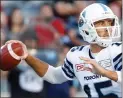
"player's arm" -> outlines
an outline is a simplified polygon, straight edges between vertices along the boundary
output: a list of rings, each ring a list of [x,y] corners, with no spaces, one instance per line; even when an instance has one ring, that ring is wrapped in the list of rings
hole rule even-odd
[[[16,40],[12,40],[10,41],[9,41],[5,44],[14,43],[20,43],[22,46],[24,51],[24,55],[20,58],[23,59],[27,62],[28,66],[29,65],[33,68],[35,72],[45,80],[51,83],[56,84],[62,83],[73,78],[72,74],[71,74],[72,72],[68,66],[67,67],[65,63],[62,67],[58,67],[56,68],[44,62],[33,56],[32,56],[29,54],[28,53],[26,46],[21,42]]]
[[[117,82],[121,83],[121,71],[111,71],[104,68],[95,61],[95,60],[83,57],[80,58],[85,61],[83,62],[86,64],[91,64],[93,67],[95,73],[96,71],[96,73],[106,77]]]
[[[35,57],[30,55],[29,53],[27,57],[25,60],[28,64],[29,65],[37,72],[39,76],[43,77],[47,71],[49,66],[48,64],[42,61]]]
[[[44,62],[33,56],[32,56],[29,54],[25,60],[28,64],[29,65],[35,70],[35,72],[45,80],[53,84],[58,84],[68,81],[66,80],[70,80],[68,79],[64,76],[62,68],[64,67],[62,66],[56,67],[56,68],[50,65],[45,62]]]
[[[110,78],[110,79],[115,81],[119,83],[121,83],[121,71],[114,71],[106,70],[105,68],[103,76],[104,75],[106,77]]]

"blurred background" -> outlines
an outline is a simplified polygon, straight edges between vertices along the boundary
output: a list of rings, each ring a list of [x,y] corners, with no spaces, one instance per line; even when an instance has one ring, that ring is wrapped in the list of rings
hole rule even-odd
[[[82,37],[79,35],[78,28],[78,20],[80,12],[87,6],[93,3],[98,2],[108,5],[119,18],[119,20],[121,25],[122,17],[122,1],[120,0],[92,0],[94,1],[88,0],[84,1],[84,0],[79,1],[73,0],[52,0],[54,1],[48,0],[34,1],[30,0],[22,1],[7,1],[3,0],[0,7],[1,23],[0,27],[1,31],[1,41],[0,45],[2,46],[7,40],[15,39],[20,40],[26,44],[31,54],[48,63],[54,66],[54,67],[61,66],[62,66],[65,57],[67,52],[68,52],[71,47],[81,45],[85,45],[89,43],[84,42]],[[86,96],[83,91],[80,87],[80,85],[76,79],[72,81],[64,82],[66,83],[56,85],[52,84],[49,83],[45,81],[40,77],[23,61],[16,67],[16,68],[8,72],[4,71],[5,72],[1,71],[1,91],[1,97],[22,98],[63,98],[78,97],[83,96],[82,98]]]

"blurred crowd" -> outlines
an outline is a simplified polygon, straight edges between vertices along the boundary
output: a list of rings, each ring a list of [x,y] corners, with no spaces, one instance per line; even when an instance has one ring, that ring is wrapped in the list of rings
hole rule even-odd
[[[89,43],[84,42],[82,37],[79,35],[78,28],[78,20],[80,12],[87,6],[93,3],[98,2],[108,5],[118,17],[121,23],[122,17],[122,1],[120,0],[84,0],[79,1],[73,0],[57,0],[49,1],[45,0],[39,1],[25,0],[27,1],[1,1],[0,11],[1,17],[1,23],[0,27],[1,31],[1,41],[0,45],[2,46],[7,40],[9,40],[13,39],[20,40],[25,43],[31,54],[48,63],[51,65],[55,66],[60,66],[63,64],[64,58],[66,54],[72,46],[85,45]],[[8,72],[1,72],[1,93],[5,96],[11,96],[11,98],[24,98],[32,97],[37,98],[47,98],[52,97],[57,98],[64,98],[75,97],[80,90],[78,82],[76,79],[73,81],[69,81],[65,83],[58,85],[51,84],[47,82],[42,80],[41,77],[37,76],[35,72],[23,61],[14,69]],[[5,93],[8,92],[7,94]]]

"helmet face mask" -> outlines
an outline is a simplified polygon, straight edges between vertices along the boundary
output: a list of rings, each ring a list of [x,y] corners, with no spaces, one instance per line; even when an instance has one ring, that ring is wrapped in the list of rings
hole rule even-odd
[[[93,4],[84,9],[82,13],[80,14],[80,18],[78,24],[80,33],[82,36],[84,40],[85,41],[89,42],[91,44],[95,43],[103,47],[106,47],[111,43],[117,39],[121,38],[120,37],[120,28],[118,19],[116,15],[114,15],[112,11],[107,6],[103,5],[104,6],[108,9],[107,10],[106,12],[102,10],[101,6],[99,5],[101,4],[96,3],[94,4]],[[103,20],[103,21],[108,19],[111,20],[112,20],[112,24],[104,26],[100,26],[96,27],[95,24],[97,22]],[[97,8],[101,10],[102,11],[97,11],[97,14],[96,11]],[[94,13],[92,13],[95,8],[95,15],[92,14]],[[102,32],[102,34],[100,34],[99,35],[99,31],[101,31],[100,33]],[[104,33],[104,32],[106,33],[102,36],[100,36]],[[84,16],[83,14],[84,12]]]

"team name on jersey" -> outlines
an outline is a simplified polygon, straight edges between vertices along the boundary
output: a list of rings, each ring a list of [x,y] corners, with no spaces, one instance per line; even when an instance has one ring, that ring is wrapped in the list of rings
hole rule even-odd
[[[85,75],[84,80],[87,80],[98,79],[104,76],[100,75],[95,74],[95,75],[90,76],[86,76]]]

